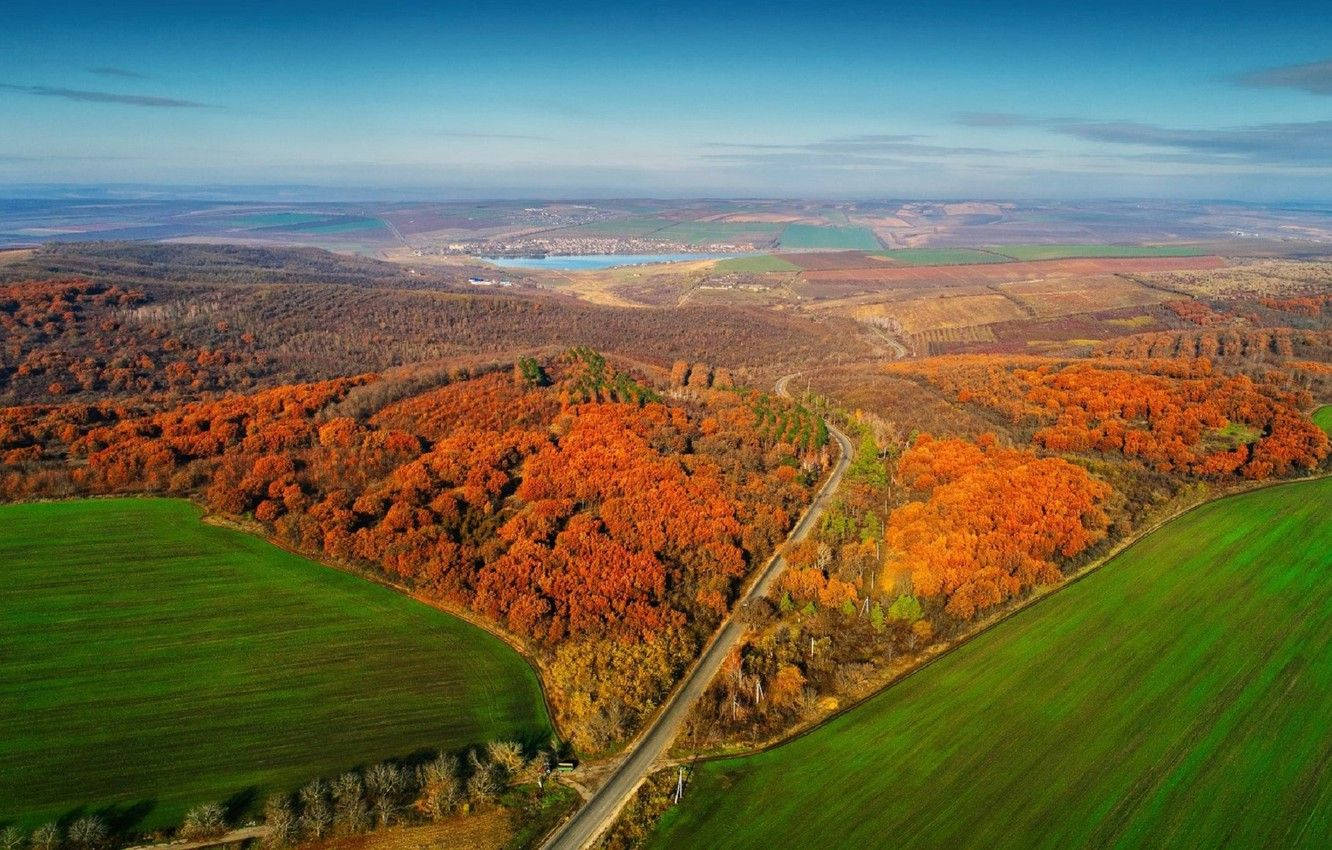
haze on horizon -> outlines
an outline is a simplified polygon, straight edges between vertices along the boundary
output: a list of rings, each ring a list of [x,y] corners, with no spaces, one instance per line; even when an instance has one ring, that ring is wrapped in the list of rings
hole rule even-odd
[[[437,192],[440,196],[549,197],[678,196],[951,197],[1140,197],[1329,200],[1332,194],[1332,17],[1308,2],[1217,9],[1205,3],[1026,4],[1000,12],[988,4],[749,4],[592,4],[478,3],[372,9],[346,3],[31,3],[12,3],[0,44],[0,188],[22,184],[307,185],[331,190]]]

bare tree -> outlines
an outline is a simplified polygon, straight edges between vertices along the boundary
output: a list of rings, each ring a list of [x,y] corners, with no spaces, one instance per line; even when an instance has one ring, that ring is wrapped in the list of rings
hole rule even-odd
[[[421,792],[417,802],[417,809],[433,820],[438,820],[452,813],[462,800],[464,790],[458,774],[459,763],[456,757],[441,753],[437,758],[422,767],[420,773]]]
[[[211,803],[194,807],[186,813],[179,833],[181,838],[191,840],[215,837],[224,834],[227,828],[223,806],[216,803]]]
[[[274,794],[267,799],[264,809],[264,820],[270,830],[266,840],[269,845],[280,847],[293,843],[297,837],[297,819],[288,794]]]
[[[517,784],[527,784],[536,783],[550,771],[553,759],[551,753],[545,749],[536,753],[524,766],[520,772],[513,778]]]
[[[502,773],[502,782],[511,783],[525,767],[526,762],[520,745],[511,741],[497,741],[487,744],[487,755],[490,763]]]
[[[370,819],[362,781],[359,775],[353,772],[349,772],[340,776],[333,784],[334,825],[345,834],[355,834],[365,831],[369,826]]]
[[[0,831],[0,850],[21,850],[26,841],[26,837],[22,830],[15,826],[11,825]]]
[[[56,823],[47,823],[38,828],[31,836],[31,845],[34,850],[57,850],[62,842],[61,832]]]
[[[390,763],[385,762],[374,765],[366,772],[365,785],[371,808],[381,828],[387,825],[401,807],[406,789],[405,777],[398,767]]]
[[[318,840],[328,832],[333,820],[333,814],[328,783],[321,779],[316,779],[301,789],[299,796],[301,803],[300,825],[303,836],[310,840]]]
[[[468,752],[472,768],[472,773],[467,784],[468,797],[478,804],[491,802],[496,799],[504,787],[496,768],[493,764],[481,760],[476,750]]]
[[[70,826],[67,837],[68,844],[76,850],[99,850],[107,845],[109,840],[109,833],[106,823],[100,818],[94,815],[88,815],[77,819]]]

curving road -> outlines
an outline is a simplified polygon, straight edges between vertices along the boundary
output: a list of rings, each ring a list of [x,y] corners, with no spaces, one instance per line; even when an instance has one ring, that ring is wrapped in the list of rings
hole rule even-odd
[[[720,625],[698,660],[672,692],[652,723],[630,746],[622,761],[609,778],[574,816],[553,832],[542,847],[546,850],[580,850],[591,845],[614,820],[624,805],[646,777],[654,763],[667,751],[694,702],[701,696],[727,656],[743,634],[746,624],[737,616],[750,602],[763,596],[786,565],[779,552],[772,557]],[[852,446],[847,436],[830,422],[824,421],[839,447],[838,458],[831,472],[787,538],[787,542],[799,542],[812,529],[838,487],[852,455]],[[776,392],[789,399],[788,384],[795,375],[786,375],[776,382]]]

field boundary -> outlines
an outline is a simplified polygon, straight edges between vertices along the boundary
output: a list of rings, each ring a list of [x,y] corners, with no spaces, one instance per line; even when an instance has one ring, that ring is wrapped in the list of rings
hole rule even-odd
[[[257,523],[241,521],[210,512],[195,500],[185,496],[145,492],[128,492],[20,500],[1,504],[25,504],[60,503],[93,500],[130,499],[157,500],[180,500],[188,503],[197,513],[197,521],[202,524],[229,529],[250,535],[295,556],[303,558],[328,569],[332,569],[373,583],[479,628],[500,640],[520,655],[535,672],[545,709],[556,735],[562,743],[566,740],[561,730],[549,696],[544,678],[545,671],[529,648],[514,635],[468,611],[423,596],[368,569],[322,557],[294,548],[265,534]]]
[[[535,672],[544,707],[557,737],[563,742],[567,740],[560,729],[557,714],[553,709],[544,676],[546,670],[526,645],[516,636],[470,612],[437,600],[433,600],[370,570],[353,564],[315,556],[273,539],[257,530],[261,526],[236,520],[208,511],[192,499],[184,499],[200,512],[199,521],[204,524],[239,531],[261,539],[289,553],[320,565],[373,583],[479,628],[500,640],[521,656]],[[171,496],[143,495],[139,498],[185,498]]]
[[[31,593],[12,600],[16,616],[31,608],[35,625],[64,623],[70,639],[53,648],[44,629],[20,629],[12,671],[17,686],[54,710],[50,722],[32,731],[32,746],[13,750],[33,782],[0,782],[0,812],[25,829],[106,807],[115,839],[128,842],[179,827],[181,817],[201,801],[226,799],[232,826],[251,825],[261,794],[286,792],[312,780],[392,759],[412,764],[436,748],[455,753],[498,740],[516,740],[533,749],[548,747],[556,729],[536,668],[495,635],[390,587],[326,565],[233,524],[207,522],[199,505],[188,499],[135,496],[7,501],[2,508],[15,581]],[[330,742],[310,741],[309,730],[349,716],[354,723]],[[146,648],[162,665],[126,680]],[[126,773],[122,757],[130,748],[146,755]],[[51,595],[46,575],[59,575],[61,591]],[[62,683],[79,680],[76,693]],[[282,758],[263,755],[276,746]]]
[[[1003,259],[1003,261],[1010,262],[1022,262],[1014,257],[996,250],[994,250],[994,246],[988,248],[981,246],[976,246],[974,250],[990,254]]]
[[[1047,598],[1097,572],[1111,560],[1139,543],[1165,525],[1202,507],[1234,497],[1257,491],[1321,480],[1332,476],[1332,471],[1325,470],[1317,474],[1271,482],[1256,482],[1247,486],[1241,485],[1172,512],[1155,521],[1139,533],[1126,537],[1102,555],[1070,574],[1068,578],[1042,592],[1034,593],[1011,608],[978,622],[975,628],[965,632],[921,659],[919,663],[889,677],[885,683],[809,725],[751,748],[668,760],[660,769],[760,755],[813,733],[839,717],[860,707],[1007,620]]]

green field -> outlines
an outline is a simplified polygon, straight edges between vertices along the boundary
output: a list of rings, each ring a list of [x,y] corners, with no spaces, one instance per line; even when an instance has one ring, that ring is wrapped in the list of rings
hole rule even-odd
[[[784,259],[769,255],[752,256],[731,258],[718,261],[714,268],[716,272],[753,273],[776,272],[787,272],[800,271],[798,266]]]
[[[956,265],[997,263],[1010,262],[1010,257],[986,251],[969,248],[909,248],[871,252],[876,256],[880,256],[912,266]]]
[[[571,226],[558,231],[559,235],[569,235],[641,237],[650,236],[663,229],[678,224],[676,220],[650,216],[644,216],[591,222]]]
[[[654,216],[636,216],[587,223],[568,227],[557,232],[560,236],[590,236],[624,238],[634,238],[665,239],[662,231],[682,225],[680,220]]]
[[[321,214],[300,213],[290,212],[277,212],[273,213],[260,213],[248,214],[229,219],[223,222],[226,226],[246,228],[265,228],[288,227],[327,221],[329,216]]]
[[[694,221],[645,216],[602,221],[573,226],[561,232],[562,235],[575,235],[649,239],[698,245],[732,242],[766,243],[774,240],[783,225],[779,223],[752,222]]]
[[[1313,421],[1327,433],[1332,436],[1332,404],[1320,406],[1312,415]]]
[[[876,250],[882,247],[872,232],[868,228],[851,226],[822,226],[791,223],[782,230],[779,242],[781,248],[785,250]]]
[[[257,230],[333,235],[381,229],[387,229],[383,221],[372,217],[285,212],[249,214],[228,219],[224,222],[225,226]]]
[[[812,733],[762,754],[701,764],[681,806],[667,812],[652,847],[1101,847],[1332,846],[1332,511],[1332,478],[1268,488],[1204,505],[1151,534],[1099,570],[1019,613]]]
[[[130,810],[133,827],[172,825],[189,804],[262,794],[362,764],[436,747],[455,748],[502,737],[543,744],[552,733],[535,673],[517,653],[486,632],[381,586],[295,556],[248,534],[203,524],[191,503],[177,500],[111,499],[0,506],[0,754],[0,825],[12,819],[29,827],[85,806],[119,816]]]
[[[736,243],[745,242],[763,244],[773,241],[782,227],[781,223],[753,222],[691,221],[677,224],[658,232],[654,235],[664,240],[695,244]]]
[[[282,228],[294,232],[331,235],[372,230],[386,229],[384,222],[377,218],[340,216],[316,222],[304,223]]]
[[[1120,245],[1098,244],[1013,244],[1007,245],[986,246],[986,250],[1022,261],[1080,258],[1187,257],[1208,255],[1209,251],[1199,246],[1183,245]]]

